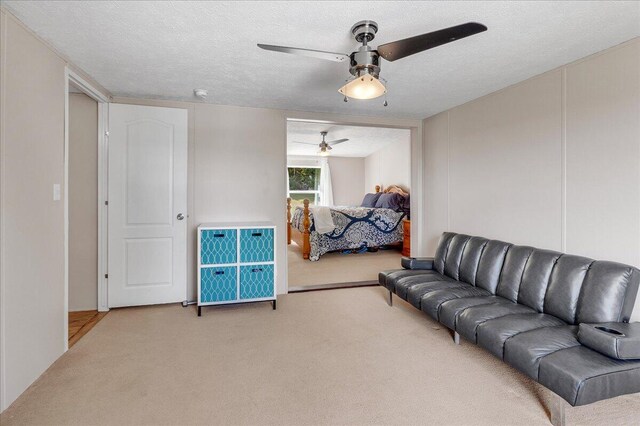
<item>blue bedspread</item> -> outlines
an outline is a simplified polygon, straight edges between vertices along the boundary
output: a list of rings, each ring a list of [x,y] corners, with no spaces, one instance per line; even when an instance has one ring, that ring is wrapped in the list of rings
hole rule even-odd
[[[336,227],[331,233],[323,234],[316,232],[312,213],[310,213],[310,244],[311,248],[310,260],[315,261],[319,260],[320,256],[331,251],[377,247],[402,242],[403,238],[403,230],[400,222],[405,217],[405,213],[383,208],[345,207],[331,207],[332,218]],[[294,212],[292,219],[292,226],[302,232],[303,210],[299,206]]]

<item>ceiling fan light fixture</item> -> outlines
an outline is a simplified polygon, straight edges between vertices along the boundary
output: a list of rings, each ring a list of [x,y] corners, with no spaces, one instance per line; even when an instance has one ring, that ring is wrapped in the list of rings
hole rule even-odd
[[[356,77],[337,90],[344,96],[343,101],[348,103],[348,98],[367,100],[386,95],[385,80],[379,78],[380,73],[381,59],[391,62],[464,38],[486,31],[486,26],[476,22],[470,22],[380,45],[374,48],[368,44],[373,41],[378,30],[378,24],[370,20],[362,20],[353,25],[351,32],[357,42],[362,44],[358,49],[350,54],[338,53],[308,49],[274,45],[258,44],[261,49],[322,59],[326,60],[349,63],[349,72]],[[385,96],[383,106],[389,106]]]
[[[384,84],[372,74],[366,73],[354,78],[339,89],[339,93],[349,98],[365,100],[374,99],[383,95],[386,91]]]

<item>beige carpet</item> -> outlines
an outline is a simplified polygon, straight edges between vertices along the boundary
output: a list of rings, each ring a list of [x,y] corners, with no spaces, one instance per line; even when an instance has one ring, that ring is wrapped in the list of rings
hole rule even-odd
[[[392,308],[386,305],[386,292],[378,286],[338,290],[292,294],[281,298],[276,312],[267,304],[204,309],[202,318],[196,316],[195,308],[175,305],[113,310],[51,368],[1,416],[2,426],[37,424],[75,424],[79,425],[122,424],[153,425],[254,424],[302,425],[309,424],[359,424],[544,425],[549,423],[542,402],[550,396],[546,391],[473,344],[453,345],[448,331],[400,300]],[[637,424],[640,407],[640,393],[569,410],[568,422],[589,425]]]
[[[328,253],[320,257],[319,261],[312,262],[303,259],[300,247],[293,242],[288,247],[288,287],[301,287],[325,284],[342,283],[350,283],[366,281],[377,281],[379,271],[387,269],[400,268],[401,250],[380,250],[374,253],[369,252],[354,254]]]

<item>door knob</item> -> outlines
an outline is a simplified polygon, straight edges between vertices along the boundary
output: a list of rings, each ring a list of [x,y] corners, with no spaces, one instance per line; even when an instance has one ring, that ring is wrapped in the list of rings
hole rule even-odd
[[[183,220],[184,219],[184,215],[181,213],[180,212],[177,216],[178,221],[179,220]]]

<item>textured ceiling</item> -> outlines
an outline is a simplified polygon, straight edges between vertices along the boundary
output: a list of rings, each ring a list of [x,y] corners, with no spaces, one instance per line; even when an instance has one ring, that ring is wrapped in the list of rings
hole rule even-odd
[[[330,156],[349,157],[365,157],[393,143],[410,140],[410,131],[406,129],[400,129],[354,126],[350,126],[316,123],[290,121],[287,125],[287,155],[294,155],[317,156],[319,151],[318,144],[322,141],[321,131],[327,131],[326,141],[331,141],[348,137],[349,141],[336,145],[330,152]],[[294,141],[314,143],[317,145],[309,145],[294,143]]]
[[[506,2],[228,2],[40,1],[36,2],[2,1],[4,5],[28,26],[116,96],[194,100],[193,88],[208,88],[210,103],[299,110],[409,118],[423,118],[640,35],[640,2],[566,2],[562,1]],[[379,23],[379,34],[372,44],[376,45],[470,21],[480,22],[488,26],[489,31],[392,63],[383,61],[381,76],[388,80],[389,106],[384,108],[381,100],[343,102],[337,90],[348,76],[348,65],[260,50],[255,46],[258,42],[349,53],[358,47],[349,32],[351,25],[362,19],[373,19]]]

